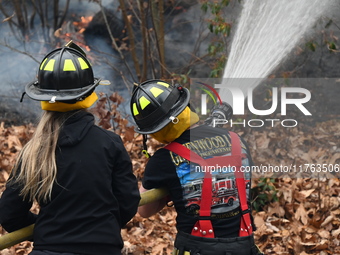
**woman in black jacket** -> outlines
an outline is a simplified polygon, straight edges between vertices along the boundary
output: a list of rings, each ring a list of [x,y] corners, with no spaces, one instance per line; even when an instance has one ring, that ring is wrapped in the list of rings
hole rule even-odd
[[[27,85],[25,91],[30,98],[41,101],[41,106],[44,112],[32,138],[24,147],[19,154],[17,162],[0,200],[0,222],[4,229],[11,232],[29,225],[35,223],[34,234],[34,248],[31,255],[66,253],[71,254],[111,255],[120,254],[123,244],[120,232],[122,227],[135,215],[140,198],[136,179],[132,172],[131,161],[119,136],[113,132],[105,130],[95,125],[93,115],[84,110],[92,105],[97,99],[94,89],[99,83],[101,79],[94,78],[91,66],[81,49],[71,43],[71,47],[66,46],[53,51],[46,56],[40,65],[38,75],[38,80]],[[40,205],[40,211],[37,216],[29,211],[35,199]]]

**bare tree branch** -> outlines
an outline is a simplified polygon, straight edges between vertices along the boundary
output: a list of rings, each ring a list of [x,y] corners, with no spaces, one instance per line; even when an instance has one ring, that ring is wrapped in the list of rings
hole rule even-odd
[[[65,20],[67,12],[68,12],[69,4],[70,4],[70,0],[67,0],[66,5],[63,11],[63,15],[62,15],[60,20],[56,29],[60,28]]]
[[[142,46],[143,58],[142,65],[143,69],[142,72],[141,81],[145,81],[147,77],[147,51],[148,53],[147,46],[147,36],[146,17],[144,7],[144,2],[143,0],[139,0],[139,5],[138,5],[140,12],[141,29],[142,41]]]
[[[156,0],[152,0],[150,5],[151,11],[152,22],[153,24],[154,30],[153,30],[155,34],[156,40],[155,44],[158,51],[160,65],[160,69],[161,77],[166,78],[164,77],[165,73],[165,69],[164,44],[164,24],[163,1],[161,0],[158,1],[158,6]]]
[[[137,77],[139,81],[141,76],[140,72],[140,68],[136,52],[135,41],[134,33],[132,29],[131,25],[129,21],[125,5],[124,0],[119,0],[120,6],[122,11],[124,22],[126,26],[128,32],[129,42],[129,47],[133,62],[134,62],[135,69],[137,73]]]
[[[59,28],[58,24],[59,12],[59,5],[58,0],[53,0],[53,27],[54,31]]]
[[[119,54],[121,59],[128,70],[129,74],[130,72],[131,77],[135,77],[134,76],[131,69],[128,64],[122,52],[119,48],[116,42],[114,37],[113,36],[108,22],[107,19],[105,12],[100,0],[95,1],[97,2],[100,7],[100,9],[102,13],[104,20],[106,26],[114,49],[116,49]]]
[[[164,75],[165,75],[164,72],[166,67],[165,60],[165,56],[164,33],[164,1],[162,0],[158,0],[158,4],[159,16],[158,14],[159,19],[159,23],[158,38],[159,50],[161,67],[161,77],[165,78]]]
[[[6,17],[4,21],[3,22],[5,21],[11,23],[12,23],[16,26],[18,26],[18,22],[17,24],[13,19],[14,15],[15,17],[15,12],[11,15],[9,15],[3,6],[1,2],[0,4],[0,9],[1,11],[5,16]]]
[[[0,46],[1,45],[8,48],[13,51],[27,56],[29,57],[36,62],[40,64],[40,61],[39,61],[26,51],[21,51],[16,48],[13,47],[6,43],[0,42]]]

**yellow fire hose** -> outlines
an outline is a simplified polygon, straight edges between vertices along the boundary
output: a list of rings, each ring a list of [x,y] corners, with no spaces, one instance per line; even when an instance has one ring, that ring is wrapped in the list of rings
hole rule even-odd
[[[34,224],[31,225],[26,227],[10,233],[0,236],[0,250],[7,248],[24,241],[32,239],[33,235]],[[139,205],[140,206],[153,202],[160,199],[164,197],[168,194],[167,190],[163,189],[154,189],[145,192],[141,194],[141,199]]]

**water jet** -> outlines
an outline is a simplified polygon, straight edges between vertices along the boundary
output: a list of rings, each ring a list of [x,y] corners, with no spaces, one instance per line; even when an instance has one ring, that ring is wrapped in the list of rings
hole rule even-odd
[[[239,87],[246,96],[248,90],[256,87],[274,71],[289,55],[294,47],[298,45],[308,33],[310,33],[317,20],[322,16],[333,10],[332,6],[336,4],[336,0],[301,0],[279,1],[267,0],[255,1],[247,0],[244,4],[232,42],[228,59],[223,76],[222,84],[216,86],[223,101],[232,103],[232,96],[227,87]]]

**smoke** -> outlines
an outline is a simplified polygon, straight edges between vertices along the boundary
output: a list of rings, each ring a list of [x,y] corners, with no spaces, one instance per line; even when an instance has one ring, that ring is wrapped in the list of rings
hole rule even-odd
[[[28,31],[29,34],[25,37],[19,29],[12,25],[7,21],[0,23],[0,31],[1,35],[0,44],[0,73],[1,77],[0,94],[0,121],[5,121],[11,123],[22,123],[35,122],[41,111],[39,102],[31,100],[26,96],[21,104],[20,101],[26,84],[31,82],[36,79],[39,65],[44,56],[52,50],[57,40],[66,41],[60,38],[56,38],[52,29],[43,29],[39,19],[35,17],[33,26]],[[100,54],[92,51],[88,55],[91,60],[95,60],[98,55],[105,55],[105,60],[101,63],[93,63],[93,67],[95,76],[105,79],[111,80],[117,80],[117,75],[112,72],[111,66],[117,64],[113,49],[99,37],[92,40],[98,49],[100,49]],[[97,3],[86,1],[70,1],[67,21],[63,24],[62,29],[63,34],[75,32],[71,22],[77,17],[94,15],[101,10]],[[98,92],[109,93],[118,89],[122,89],[124,85],[115,83],[115,86],[99,86]],[[14,13],[13,3],[4,1],[3,6],[8,14]],[[102,2],[103,6],[108,5],[112,8],[117,8],[116,1],[104,0]],[[31,17],[33,7],[28,3],[28,16]],[[6,20],[4,14],[0,11],[0,20]],[[50,43],[46,42],[44,35],[47,35],[51,41]],[[65,6],[65,1],[60,1],[60,6]],[[73,38],[70,35],[69,39],[74,39],[76,42],[78,38]],[[16,21],[16,14],[11,18]],[[49,13],[48,17],[52,17],[52,13]]]

